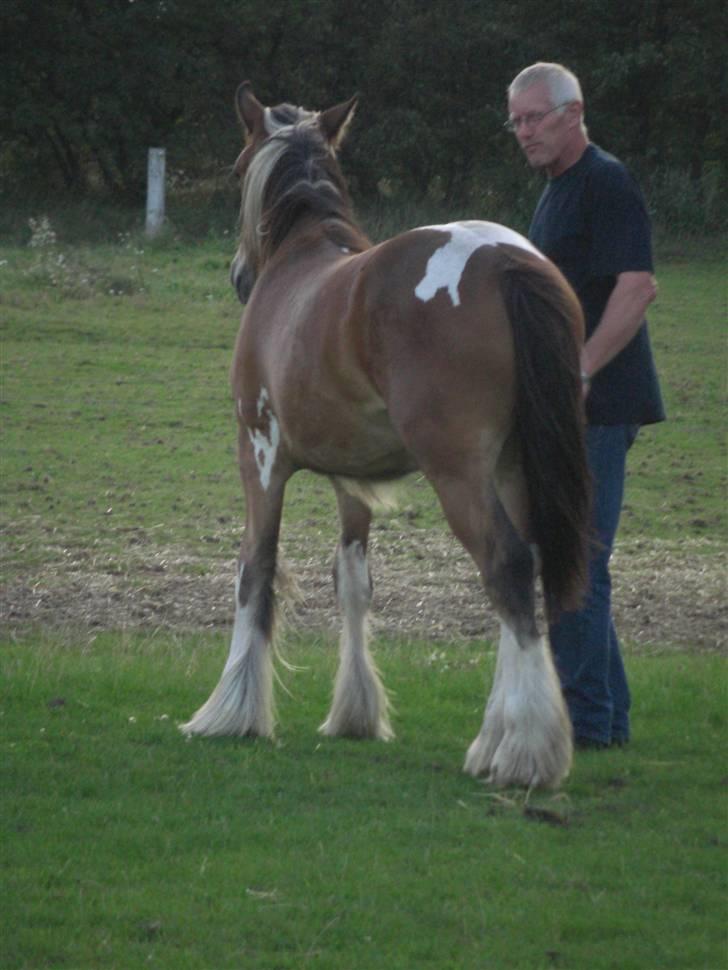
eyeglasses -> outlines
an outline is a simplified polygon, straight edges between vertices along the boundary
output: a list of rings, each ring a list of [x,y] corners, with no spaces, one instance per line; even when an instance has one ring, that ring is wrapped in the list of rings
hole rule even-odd
[[[532,127],[536,127],[551,113],[565,106],[571,102],[567,101],[559,104],[545,112],[531,112],[523,115],[510,118],[504,123],[504,127],[508,132],[513,132],[522,126]]]

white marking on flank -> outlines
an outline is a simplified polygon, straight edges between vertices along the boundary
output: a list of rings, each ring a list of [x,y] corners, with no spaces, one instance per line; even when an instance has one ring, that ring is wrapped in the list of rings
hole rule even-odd
[[[257,404],[258,417],[262,418],[267,411],[269,431],[267,435],[259,429],[252,430],[248,427],[248,434],[253,445],[255,458],[259,473],[261,484],[264,490],[268,488],[280,438],[280,431],[278,422],[269,405],[269,395],[267,390],[264,386],[260,392]]]
[[[475,221],[466,221],[437,226],[421,227],[425,229],[432,229],[448,233],[450,238],[430,256],[424,276],[415,289],[415,295],[424,302],[432,300],[440,289],[446,288],[454,306],[460,305],[459,287],[463,272],[472,253],[483,246],[495,246],[506,244],[523,249],[543,259],[545,258],[527,239],[511,229],[494,223]]]

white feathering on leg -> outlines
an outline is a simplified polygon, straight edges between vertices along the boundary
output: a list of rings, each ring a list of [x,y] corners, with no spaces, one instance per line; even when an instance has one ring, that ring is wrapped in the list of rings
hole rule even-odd
[[[209,698],[188,722],[179,725],[180,730],[187,735],[217,736],[222,735],[252,735],[266,737],[272,736],[275,722],[273,703],[273,670],[270,646],[261,630],[257,629],[253,622],[254,606],[249,602],[244,608],[239,605],[238,595],[244,566],[236,582],[236,614],[230,650],[221,678]]]
[[[464,768],[472,775],[487,774],[490,781],[498,785],[555,786],[569,773],[572,756],[572,731],[548,645],[544,638],[526,638],[519,644],[512,630],[503,624],[495,680],[480,733],[468,749]]]
[[[394,736],[389,720],[387,696],[367,647],[367,614],[371,597],[371,587],[365,554],[360,542],[353,542],[348,547],[337,549],[337,593],[343,620],[339,665],[330,712],[320,731],[328,736],[343,736],[389,740]]]

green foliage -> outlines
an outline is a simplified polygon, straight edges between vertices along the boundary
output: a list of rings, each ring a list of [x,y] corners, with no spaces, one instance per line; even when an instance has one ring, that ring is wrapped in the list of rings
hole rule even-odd
[[[459,772],[465,746],[477,729],[483,704],[482,659],[471,645],[449,645],[433,658],[429,644],[380,642],[377,654],[387,682],[396,693],[398,738],[389,744],[323,740],[315,731],[326,710],[335,660],[332,644],[311,639],[289,642],[285,650],[302,671],[285,676],[292,695],[281,695],[281,726],[276,743],[230,739],[185,741],[175,727],[217,675],[225,646],[220,638],[111,635],[33,636],[0,645],[3,733],[0,766],[4,896],[0,916],[0,961],[6,970],[54,967],[270,968],[452,968],[585,968],[718,968],[724,953],[726,792],[714,755],[726,742],[725,694],[718,657],[636,657],[631,669],[640,729],[629,749],[578,755],[571,778],[559,794],[495,791]]]
[[[718,232],[728,230],[728,168],[717,159],[705,163],[699,178],[692,178],[687,170],[672,168],[656,169],[646,180],[646,189],[650,211],[659,232],[663,234],[671,233],[680,236],[693,236],[707,230]]]
[[[236,84],[249,77],[266,104],[288,100],[319,108],[359,92],[362,96],[354,134],[344,151],[345,166],[359,198],[374,202],[381,194],[400,203],[441,198],[452,208],[467,204],[473,216],[506,211],[519,223],[529,210],[530,186],[513,140],[502,131],[507,84],[523,66],[537,59],[561,60],[578,72],[584,86],[590,130],[596,142],[634,164],[650,196],[654,190],[659,218],[683,231],[726,229],[725,160],[728,154],[725,126],[715,123],[715,106],[728,89],[723,44],[727,26],[725,6],[716,0],[641,0],[630,5],[584,0],[575,14],[574,3],[492,0],[306,0],[281,4],[255,0],[160,0],[91,4],[84,0],[4,0],[1,25],[6,51],[0,63],[0,114],[8,127],[0,149],[0,172],[6,183],[5,203],[23,189],[63,185],[64,191],[88,192],[102,186],[117,197],[141,197],[148,146],[166,146],[170,170],[179,182],[220,176],[236,158],[240,137],[231,107]],[[680,204],[667,207],[673,179],[681,179]]]

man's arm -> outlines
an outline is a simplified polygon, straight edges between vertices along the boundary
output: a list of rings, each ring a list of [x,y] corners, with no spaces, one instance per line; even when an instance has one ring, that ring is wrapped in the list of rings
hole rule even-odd
[[[646,310],[657,294],[657,286],[653,273],[642,271],[637,272],[625,272],[618,274],[617,281],[608,301],[601,319],[593,333],[583,347],[581,359],[582,371],[589,379],[610,362],[633,338],[644,320]]]

